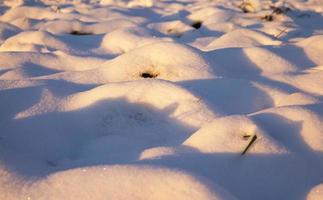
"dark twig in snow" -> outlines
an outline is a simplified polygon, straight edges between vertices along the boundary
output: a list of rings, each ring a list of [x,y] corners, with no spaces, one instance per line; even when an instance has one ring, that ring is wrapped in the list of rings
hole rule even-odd
[[[244,150],[241,155],[244,155],[255,141],[256,141],[257,137],[258,136],[254,135]]]
[[[281,37],[283,33],[287,33],[289,31],[287,31],[289,27],[290,29],[291,24],[287,24],[285,28],[282,30],[276,35],[274,37],[278,39],[279,38]]]
[[[252,136],[250,135],[245,135],[244,134],[243,139],[247,140]]]

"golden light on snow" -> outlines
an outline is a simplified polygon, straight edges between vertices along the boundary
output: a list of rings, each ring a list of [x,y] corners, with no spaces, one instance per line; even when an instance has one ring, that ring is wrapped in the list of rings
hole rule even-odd
[[[78,199],[82,200],[123,199],[145,200],[178,199],[214,200],[293,199],[322,200],[323,104],[323,21],[321,0],[298,1],[294,0],[195,0],[5,0],[0,2],[0,199],[13,200],[29,199],[36,200]]]

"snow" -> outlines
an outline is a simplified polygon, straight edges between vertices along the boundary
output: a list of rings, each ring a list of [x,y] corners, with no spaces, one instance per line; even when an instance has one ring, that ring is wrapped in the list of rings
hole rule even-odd
[[[229,32],[216,39],[212,42],[208,44],[207,48],[210,50],[218,49],[222,48],[243,47],[251,47],[255,46],[272,45],[278,45],[282,42],[276,41],[262,33],[258,33],[257,31],[245,29],[236,29],[234,30]]]
[[[274,143],[276,142],[262,130],[258,125],[248,118],[244,116],[229,116],[231,117],[218,118],[213,121],[196,132],[182,144],[196,149],[204,153],[216,153],[221,152],[240,153],[242,148],[243,150],[246,145],[247,139],[245,141],[241,138],[248,137],[252,137],[253,135],[257,135],[258,141],[253,147],[250,153],[266,154],[268,153],[273,154],[287,153],[285,149]]]
[[[0,185],[7,187],[12,190],[19,190],[13,194],[2,193],[2,198],[7,199],[11,197],[18,199],[98,199],[123,199],[131,197],[133,199],[167,199],[171,198],[180,199],[186,199],[189,193],[191,199],[234,200],[235,198],[219,187],[218,191],[211,191],[209,184],[201,178],[191,176],[180,171],[166,169],[159,167],[129,165],[116,165],[105,168],[101,166],[88,168],[69,170],[57,173],[46,178],[32,183],[26,183],[22,186],[14,188],[6,185]],[[118,191],[123,189],[123,193]],[[81,191],[79,188],[83,188]],[[22,184],[21,182],[17,184]]]
[[[166,80],[180,81],[181,80],[206,79],[215,77],[210,65],[203,56],[202,52],[191,47],[170,42],[163,42],[161,43],[154,43],[150,45],[146,45],[140,48],[136,48],[135,50],[125,53],[106,63],[100,68],[101,72],[108,81],[125,81],[141,79],[140,73],[149,73],[158,78]],[[175,55],[172,51],[177,52]],[[185,58],[191,58],[189,60]]]
[[[19,28],[4,22],[0,22],[0,28],[1,26],[0,33],[0,40],[2,44],[6,39],[7,39],[12,36],[20,32],[20,29]]]
[[[320,36],[313,36],[306,39],[297,43],[297,46],[301,47],[305,53],[314,63],[318,65],[322,65],[323,64],[321,59],[320,58],[321,53],[323,49],[322,45],[323,37],[322,35],[318,35]]]
[[[321,199],[321,198],[323,195],[323,184],[320,184],[318,185],[312,189],[311,190],[306,199],[309,200],[317,200]]]
[[[158,0],[5,0],[0,2],[0,199],[16,200],[25,199],[189,199],[233,199],[245,200],[262,199],[296,199],[316,200],[323,199],[323,102],[323,5],[321,0],[276,0],[218,0],[178,1]]]

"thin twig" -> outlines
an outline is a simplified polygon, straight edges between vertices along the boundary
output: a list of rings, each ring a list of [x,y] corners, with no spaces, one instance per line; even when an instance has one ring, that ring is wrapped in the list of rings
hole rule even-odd
[[[280,36],[284,33],[288,33],[288,29],[292,27],[293,25],[293,23],[288,23],[284,26],[286,27],[278,33],[280,34],[275,35],[274,37],[278,39],[279,37],[280,39]]]
[[[244,155],[248,150],[252,144],[256,141],[257,137],[255,134],[250,141],[249,143],[244,150],[241,155]]]

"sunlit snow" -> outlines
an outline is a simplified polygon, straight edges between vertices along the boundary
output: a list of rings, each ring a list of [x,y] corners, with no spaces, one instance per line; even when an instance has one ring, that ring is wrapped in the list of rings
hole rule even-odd
[[[148,200],[212,200],[323,200],[323,0],[317,0],[1,0],[0,5],[0,200],[124,200],[129,199]]]

